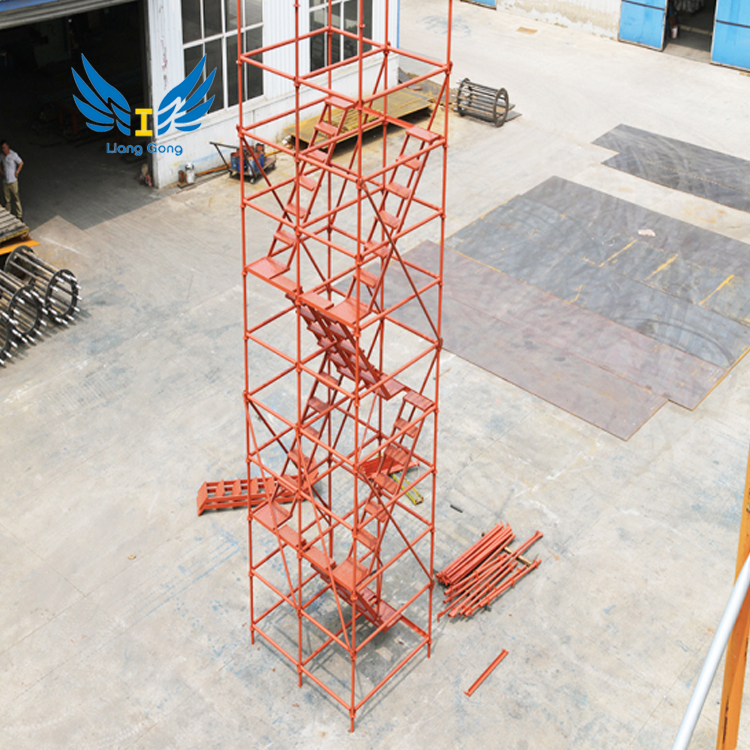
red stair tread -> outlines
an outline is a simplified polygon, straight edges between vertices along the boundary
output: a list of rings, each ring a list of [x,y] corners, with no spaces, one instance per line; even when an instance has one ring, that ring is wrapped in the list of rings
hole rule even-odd
[[[279,228],[274,234],[274,238],[279,241],[285,244],[290,246],[294,244],[295,240],[295,236]]]
[[[315,317],[313,313],[310,308],[304,305],[300,305],[299,309],[300,315],[307,323],[310,326],[315,325]]]
[[[306,155],[310,160],[321,163],[325,163],[328,162],[329,154],[319,149],[313,149],[315,150],[305,153],[304,151],[302,155]]]
[[[326,373],[318,373],[318,379],[328,387],[333,388],[338,387],[338,382],[335,378],[330,375]]]
[[[382,599],[378,599],[377,594],[368,587],[366,587],[360,591],[360,597],[366,603],[370,609],[376,613],[378,624],[389,620],[396,615],[397,611],[390,605]],[[399,617],[394,619],[389,628],[393,626],[401,618]]]
[[[398,183],[394,182],[390,182],[386,187],[386,190],[404,199],[410,198],[413,192],[411,189]]]
[[[288,544],[296,548],[304,547],[305,542],[304,538],[295,530],[288,526],[284,525],[284,526],[279,527],[279,536]]]
[[[341,109],[348,109],[353,108],[354,104],[342,98],[335,96],[330,96],[324,101],[329,105]]]
[[[352,591],[352,581],[356,587],[358,583],[366,577],[368,569],[356,562],[350,556],[333,570],[333,580],[340,586],[348,591]]]
[[[394,444],[391,444],[385,447],[384,453],[387,458],[391,458],[396,462],[404,466],[409,456],[409,452],[402,447]]]
[[[312,459],[299,451],[297,448],[293,448],[287,454],[290,460],[299,468],[309,473],[313,470],[312,463]]]
[[[294,216],[305,216],[307,213],[307,207],[300,203],[298,208],[296,201],[292,201],[285,205],[284,210]]]
[[[347,298],[327,311],[328,314],[336,320],[343,323],[348,326],[352,326],[357,319],[361,319],[367,312],[367,305],[361,302],[359,304],[359,315],[357,315],[357,308],[356,299],[352,298]]]
[[[360,528],[357,533],[356,536],[357,541],[363,544],[371,550],[375,550],[378,546],[378,542],[377,537],[372,534],[364,529]]]
[[[422,128],[418,126],[412,126],[406,130],[407,135],[411,136],[428,143],[432,143],[442,137],[438,134]]]
[[[392,496],[395,496],[399,490],[398,484],[388,476],[382,473],[378,473],[373,478],[373,483],[388,493]]]
[[[426,411],[433,406],[433,401],[415,391],[409,389],[404,396],[404,401],[424,411]]]
[[[269,280],[271,284],[275,285],[281,288],[287,292],[292,292],[296,291],[297,287],[296,283],[290,278],[283,274],[280,274]]]
[[[328,409],[330,405],[318,398],[313,396],[308,400],[307,405],[310,408],[319,413],[323,412]]]
[[[275,518],[277,527],[283,524],[291,517],[291,513],[274,502],[270,503],[267,502],[256,508],[253,514],[253,519],[258,521],[267,528],[273,530],[274,526],[273,518]]]
[[[270,257],[263,257],[248,265],[248,270],[251,270],[255,275],[265,279],[272,279],[286,271],[285,267]]]
[[[398,217],[391,214],[385,211],[379,211],[378,213],[381,221],[388,226],[394,229],[399,228],[401,221]]]
[[[303,557],[310,562],[313,567],[314,567],[327,577],[327,566],[329,563],[329,559],[326,554],[317,547],[311,546],[302,550]],[[334,570],[336,567],[336,563],[332,560],[330,560],[330,565]]]
[[[301,186],[309,191],[313,191],[317,187],[318,183],[305,174],[301,174],[299,177],[299,183]]]
[[[365,512],[371,516],[382,522],[386,519],[388,515],[386,510],[378,503],[374,501],[368,501],[365,505]]]
[[[327,311],[333,306],[332,302],[324,297],[313,292],[307,292],[300,296],[301,301],[310,306],[321,311]]]
[[[381,385],[378,390],[381,395],[388,400],[389,400],[407,387],[394,378],[390,378]]]
[[[376,287],[380,277],[367,271],[364,269],[359,269],[359,276],[361,283],[371,289]],[[355,280],[356,278],[356,272],[355,274]]]
[[[325,121],[321,120],[316,123],[315,128],[320,131],[330,136],[336,135],[338,132],[338,128],[334,125]]]
[[[308,324],[308,330],[314,334],[319,340],[325,338],[325,333],[324,329],[320,325],[320,324],[316,322],[311,322],[313,323]]]
[[[395,431],[398,432],[404,431],[408,436],[413,438],[417,436],[419,431],[418,425],[409,422],[401,418],[397,418],[394,424]]]

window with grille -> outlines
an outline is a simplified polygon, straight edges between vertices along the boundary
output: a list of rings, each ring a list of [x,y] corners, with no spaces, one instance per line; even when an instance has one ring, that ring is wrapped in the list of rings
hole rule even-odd
[[[310,38],[310,69],[313,70],[353,57],[357,55],[357,40],[337,34],[320,34]],[[331,26],[356,35],[358,34],[358,20],[359,0],[336,0],[330,3]],[[310,31],[312,32],[328,26],[329,1],[320,5],[316,0],[311,0],[310,15]],[[372,39],[372,0],[363,0],[363,10],[364,36]],[[365,45],[365,52],[369,49],[369,45]],[[330,43],[330,60],[328,60]]]
[[[206,54],[206,59],[203,79],[215,68],[217,72],[207,97],[215,96],[210,111],[217,111],[238,104],[237,35],[237,0],[182,0],[182,17],[184,68],[186,77]],[[241,0],[243,52],[262,47],[263,29],[263,0]],[[243,70],[243,100],[251,99],[263,95],[263,70],[247,64]],[[263,56],[257,56],[259,62]]]

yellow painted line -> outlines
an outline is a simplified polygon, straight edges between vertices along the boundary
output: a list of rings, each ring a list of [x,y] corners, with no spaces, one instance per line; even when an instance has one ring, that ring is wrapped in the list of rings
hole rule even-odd
[[[571,303],[575,303],[580,296],[581,290],[582,292],[583,285],[579,285],[577,293],[576,296],[571,300],[570,301]]]
[[[620,250],[615,253],[600,264],[600,267],[604,265],[609,262],[615,258],[621,253],[628,249],[637,242],[637,239],[634,239],[624,247]]]
[[[698,304],[704,305],[711,297],[719,291],[730,282],[735,276],[732,274],[726,279],[712,292],[703,300]]]
[[[680,256],[676,254],[660,266],[645,279],[645,282],[649,280],[654,276],[666,268]]]

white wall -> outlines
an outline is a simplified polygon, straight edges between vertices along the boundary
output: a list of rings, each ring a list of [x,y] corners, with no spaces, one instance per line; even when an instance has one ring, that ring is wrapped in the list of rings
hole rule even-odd
[[[190,133],[170,132],[153,140],[157,147],[181,146],[183,152],[178,156],[173,153],[155,154],[152,158],[152,172],[156,187],[164,187],[177,181],[179,170],[192,161],[198,173],[222,164],[221,160],[210,141],[237,145],[238,106],[206,115],[199,129]],[[155,109],[166,93],[184,79],[180,0],[148,0],[149,26],[149,51],[151,63],[151,107]],[[265,72],[264,77],[264,96],[244,105],[246,126],[293,107],[294,86],[292,82]],[[267,0],[264,4],[264,46],[291,38],[294,34],[294,9],[292,0]],[[390,2],[390,38],[395,45],[398,0],[375,0],[373,11],[373,36],[382,39],[384,30],[384,2]],[[264,62],[291,74],[295,70],[293,45],[266,54]],[[335,79],[336,90],[352,95],[356,93],[357,79],[355,72],[344,69]],[[294,120],[288,119],[265,129],[263,136],[275,140],[283,128]],[[377,57],[367,67],[366,85],[373,86],[381,59]],[[309,12],[300,11],[300,34],[308,31]],[[300,62],[305,66],[309,58],[309,49],[304,43],[300,50]],[[394,81],[398,57],[391,55],[389,80]],[[308,92],[308,99],[317,95],[313,92]]]
[[[620,12],[620,0],[497,0],[497,9],[506,10],[538,20],[563,26],[580,28],[596,35],[613,38],[617,38]]]

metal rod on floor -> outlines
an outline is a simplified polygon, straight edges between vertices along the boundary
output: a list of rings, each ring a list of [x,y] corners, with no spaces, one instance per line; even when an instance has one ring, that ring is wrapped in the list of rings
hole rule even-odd
[[[507,650],[503,649],[499,656],[495,659],[465,693],[469,698],[473,693],[484,681],[497,666],[508,654]]]
[[[750,585],[750,555],[746,560],[734,586],[729,600],[713,640],[675,740],[672,750],[686,750],[690,741],[709,690],[731,634]]]

